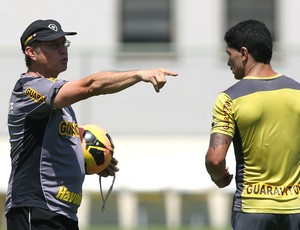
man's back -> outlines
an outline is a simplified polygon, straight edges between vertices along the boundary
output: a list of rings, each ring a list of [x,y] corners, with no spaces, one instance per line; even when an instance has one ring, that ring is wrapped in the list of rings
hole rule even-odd
[[[280,75],[274,77],[266,78],[246,77],[233,86],[219,95],[220,104],[227,104],[225,113],[232,122],[228,122],[228,127],[225,133],[233,135],[233,140],[237,162],[237,191],[235,196],[234,211],[255,212],[280,213],[295,213],[299,212],[299,205],[300,181],[299,177],[300,171],[299,163],[300,151],[300,134],[299,130],[300,126],[300,84],[291,79]],[[215,131],[219,132],[221,126],[215,126]]]

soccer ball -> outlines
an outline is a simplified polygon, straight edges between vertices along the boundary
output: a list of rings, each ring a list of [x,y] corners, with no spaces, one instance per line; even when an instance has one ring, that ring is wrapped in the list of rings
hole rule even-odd
[[[113,155],[114,149],[113,141],[110,136],[105,129],[97,125],[93,124],[87,124],[85,125],[79,126],[80,135],[85,164],[85,168],[86,174],[96,174],[101,172],[107,168],[111,161]]]

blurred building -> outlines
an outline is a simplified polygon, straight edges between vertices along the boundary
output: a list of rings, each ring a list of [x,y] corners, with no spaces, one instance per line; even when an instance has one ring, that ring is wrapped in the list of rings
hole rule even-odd
[[[118,224],[125,228],[158,224],[176,227],[183,225],[194,227],[208,225],[219,227],[229,224],[231,195],[234,190],[234,183],[227,189],[219,190],[210,181],[204,166],[204,157],[207,148],[211,121],[211,109],[217,94],[236,82],[228,66],[223,37],[227,29],[241,20],[252,18],[264,21],[271,30],[274,40],[273,66],[279,72],[300,80],[298,64],[300,60],[300,19],[299,15],[300,1],[294,0],[108,0],[70,1],[49,0],[39,1],[4,0],[0,12],[0,18],[3,24],[0,39],[0,73],[2,77],[0,95],[1,104],[4,109],[0,110],[1,162],[3,173],[1,180],[2,203],[5,194],[9,172],[9,153],[6,120],[9,96],[15,82],[21,73],[26,71],[23,55],[20,48],[19,37],[32,20],[52,18],[58,20],[66,31],[77,31],[79,35],[68,37],[72,43],[69,52],[69,68],[60,77],[69,80],[80,78],[97,71],[134,69],[162,67],[178,72],[179,76],[175,78],[168,78],[168,82],[158,95],[149,84],[139,84],[121,93],[96,97],[73,105],[80,123],[95,123],[105,127],[113,138],[116,146],[115,155],[119,160],[121,169],[116,181],[114,191],[110,198],[105,212],[101,214],[101,198],[99,194],[98,177],[88,176],[85,183],[84,200],[79,212],[81,225],[98,224]],[[228,162],[230,169],[234,172],[234,158],[231,151]]]

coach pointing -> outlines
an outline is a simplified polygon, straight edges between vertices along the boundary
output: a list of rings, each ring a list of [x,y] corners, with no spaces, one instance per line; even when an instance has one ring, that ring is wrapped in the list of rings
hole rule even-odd
[[[60,122],[66,122],[77,125],[76,117],[71,105],[76,102],[98,95],[116,93],[141,82],[150,82],[157,93],[165,84],[167,75],[176,77],[177,73],[163,69],[140,70],[117,72],[99,72],[77,80],[68,81],[57,78],[59,74],[67,69],[68,57],[68,48],[71,44],[65,37],[77,34],[74,32],[64,32],[58,22],[54,20],[38,20],[31,23],[21,36],[21,47],[25,57],[27,72],[22,74],[16,83],[9,102],[8,123],[11,147],[11,157],[12,167],[7,194],[6,204],[7,230],[18,229],[26,230],[33,229],[64,229],[74,230],[78,229],[77,210],[80,204],[82,193],[82,185],[85,174],[83,155],[79,136],[64,135],[58,131]],[[106,176],[111,175],[119,170],[117,166],[118,161],[114,158],[108,169],[102,173]],[[65,187],[66,194],[77,196],[76,203],[69,197],[62,200],[58,190]]]

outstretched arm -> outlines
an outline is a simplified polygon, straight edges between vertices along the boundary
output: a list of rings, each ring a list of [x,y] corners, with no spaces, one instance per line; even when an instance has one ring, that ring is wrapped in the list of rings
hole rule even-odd
[[[220,188],[222,188],[228,186],[231,182],[233,175],[229,173],[228,169],[226,166],[226,155],[232,140],[233,139],[229,136],[224,134],[214,133],[210,135],[210,142],[208,150],[205,158],[206,168],[211,177],[212,181]]]
[[[116,72],[102,72],[96,73],[84,78],[67,82],[59,91],[53,100],[52,106],[56,108],[62,108],[66,106],[93,96],[104,94],[110,94],[118,92],[130,87],[139,82],[150,82],[153,86],[156,92],[159,92],[161,88],[165,85],[166,81],[166,76],[177,76],[177,73],[164,69],[160,68],[158,69],[143,70],[139,70]]]

